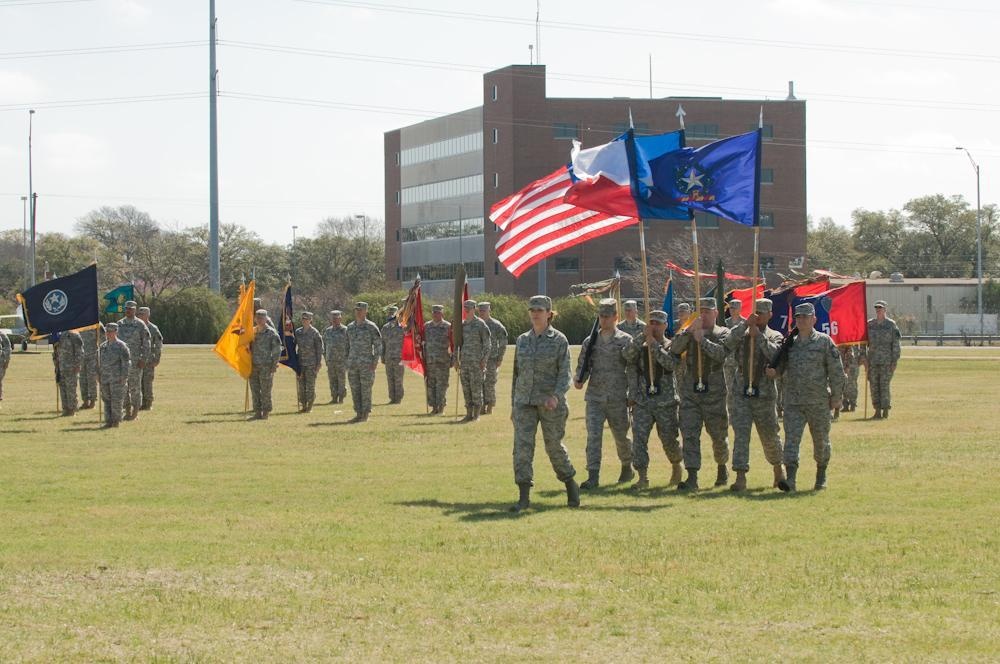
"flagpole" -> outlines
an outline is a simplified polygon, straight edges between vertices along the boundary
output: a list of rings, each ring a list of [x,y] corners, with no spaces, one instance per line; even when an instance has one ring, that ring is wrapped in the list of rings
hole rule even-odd
[[[692,254],[694,265],[694,272],[695,306],[699,312],[700,310],[701,288],[699,254],[696,220],[692,216],[691,221],[692,243]],[[703,360],[701,344],[699,342],[696,346],[697,364],[697,380],[694,391],[697,392],[706,392],[706,387],[703,381]],[[700,320],[696,324],[701,325]]]
[[[753,268],[751,279],[751,301],[752,315],[756,316],[756,305],[757,293],[756,289],[758,268],[759,264],[759,238],[760,228],[759,224],[755,224],[754,231]],[[754,388],[755,348],[755,343],[753,337],[750,337],[750,342],[748,366],[748,381],[746,391],[746,396],[751,397],[759,395],[759,391]]]
[[[244,412],[244,416],[246,415],[249,409],[249,379],[245,379],[245,389]]]
[[[642,265],[642,270],[644,286],[644,300],[645,314],[647,318],[647,326],[649,323],[649,314],[650,308],[648,274],[644,228],[644,223],[641,217],[639,221],[640,241],[640,249]],[[650,379],[648,390],[651,394],[654,390],[653,371],[653,353],[651,345],[647,343],[647,353],[648,375]]]

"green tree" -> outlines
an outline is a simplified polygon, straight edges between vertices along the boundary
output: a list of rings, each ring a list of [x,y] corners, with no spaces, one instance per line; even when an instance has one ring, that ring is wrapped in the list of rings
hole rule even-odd
[[[823,217],[815,225],[810,218],[807,230],[806,269],[826,269],[841,274],[850,275],[862,269],[861,258],[854,246],[855,241],[850,230],[837,224],[830,217]]]

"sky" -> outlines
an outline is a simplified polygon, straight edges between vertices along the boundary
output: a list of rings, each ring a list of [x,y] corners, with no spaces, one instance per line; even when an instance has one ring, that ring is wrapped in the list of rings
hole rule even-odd
[[[733,0],[717,2],[542,0],[540,57],[547,68],[549,97],[649,97],[649,62],[652,57],[653,94],[783,99],[792,80],[798,98],[807,100],[807,213],[848,226],[852,210],[901,208],[911,198],[929,194],[962,195],[975,205],[976,173],[958,145],[968,148],[981,167],[983,205],[1000,200],[993,175],[1000,167],[1000,140],[996,121],[1000,107],[1000,43],[995,38],[1000,6],[980,0]],[[299,237],[312,236],[324,217],[352,215],[383,216],[383,132],[481,104],[482,73],[511,64],[527,64],[535,37],[536,0],[493,3],[447,0],[217,0],[221,222],[242,224],[270,242],[290,244],[294,226]],[[36,109],[31,128],[34,189],[39,195],[37,232],[73,232],[77,220],[100,206],[134,205],[171,230],[208,222],[208,0],[0,0],[0,229],[21,229],[28,184],[29,109]]]

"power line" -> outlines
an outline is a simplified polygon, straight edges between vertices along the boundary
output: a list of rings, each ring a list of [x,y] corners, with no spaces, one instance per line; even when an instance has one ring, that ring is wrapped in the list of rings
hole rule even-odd
[[[940,60],[952,60],[991,63],[1000,62],[1000,57],[983,54],[879,48],[875,47],[849,46],[838,44],[799,42],[684,32],[674,32],[648,29],[635,26],[620,28],[590,24],[555,21],[542,21],[543,28],[622,35],[630,37],[641,36],[665,38],[678,40],[817,51]],[[507,16],[501,16],[373,3],[356,0],[293,0],[300,3],[358,8],[384,12],[457,19],[476,22],[497,23],[526,26],[536,24],[533,20]]]
[[[208,42],[204,40],[196,41],[164,42],[159,42],[143,44],[131,44],[65,49],[11,52],[0,53],[0,60],[26,59],[88,55],[174,49],[206,46]]]
[[[72,108],[95,106],[182,100],[201,99],[208,97],[208,93],[202,92],[187,92],[185,93],[169,93],[150,95],[123,97],[111,97],[69,100],[45,101],[17,104],[0,104],[0,112],[11,111],[22,111],[32,109],[49,109]]]
[[[0,9],[8,7],[25,6],[36,6],[62,4],[85,3],[95,2],[97,0],[15,0],[11,1],[0,2]]]

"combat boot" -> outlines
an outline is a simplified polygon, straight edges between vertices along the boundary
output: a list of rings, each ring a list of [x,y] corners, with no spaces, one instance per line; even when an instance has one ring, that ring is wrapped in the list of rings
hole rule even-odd
[[[481,415],[482,410],[482,406],[474,405],[471,409],[471,421],[478,421]]]
[[[508,510],[515,513],[519,513],[528,509],[530,505],[530,497],[531,483],[518,483],[519,491],[519,499],[516,505],[513,506]]]
[[[778,487],[781,491],[788,492],[796,492],[796,478],[798,466],[792,465],[786,465],[786,478],[778,482]]]
[[[720,486],[724,486],[728,481],[728,472],[725,464],[718,464],[717,478],[714,484],[716,487]]]
[[[783,471],[782,464],[778,463],[773,465],[773,473],[774,475],[773,488],[779,488],[781,482],[785,480],[785,476]]]
[[[599,470],[588,470],[588,479],[578,486],[580,489],[589,490],[598,488],[599,484]]]
[[[688,475],[686,480],[678,484],[678,490],[683,491],[697,491],[699,487],[698,484],[698,469],[688,469]]]
[[[645,468],[637,468],[636,470],[638,474],[638,479],[631,487],[632,490],[639,491],[647,489],[649,484],[647,474],[649,469]]]
[[[467,407],[466,408],[466,413],[465,417],[459,422],[469,422],[473,420],[472,409],[473,408]]]
[[[872,419],[877,420],[879,420],[883,418],[881,409],[876,408],[873,416]]]
[[[671,476],[667,486],[674,486],[679,485],[682,479],[682,467],[680,462],[672,463]]]
[[[889,410],[889,408],[882,409],[882,419],[888,419],[889,415]]]
[[[570,507],[580,507],[580,487],[575,480],[571,479],[565,482],[567,492],[567,505]]]
[[[627,482],[633,479],[635,475],[634,474],[631,464],[622,464],[622,470],[617,482],[622,483]]]
[[[826,489],[826,477],[827,465],[823,464],[822,466],[818,464],[816,478],[814,488],[817,491]]]
[[[731,490],[737,492],[746,491],[746,471],[742,470],[736,470],[736,480],[730,487]]]
[[[267,411],[261,411],[260,419],[263,420],[267,420],[269,417],[269,412]]]

